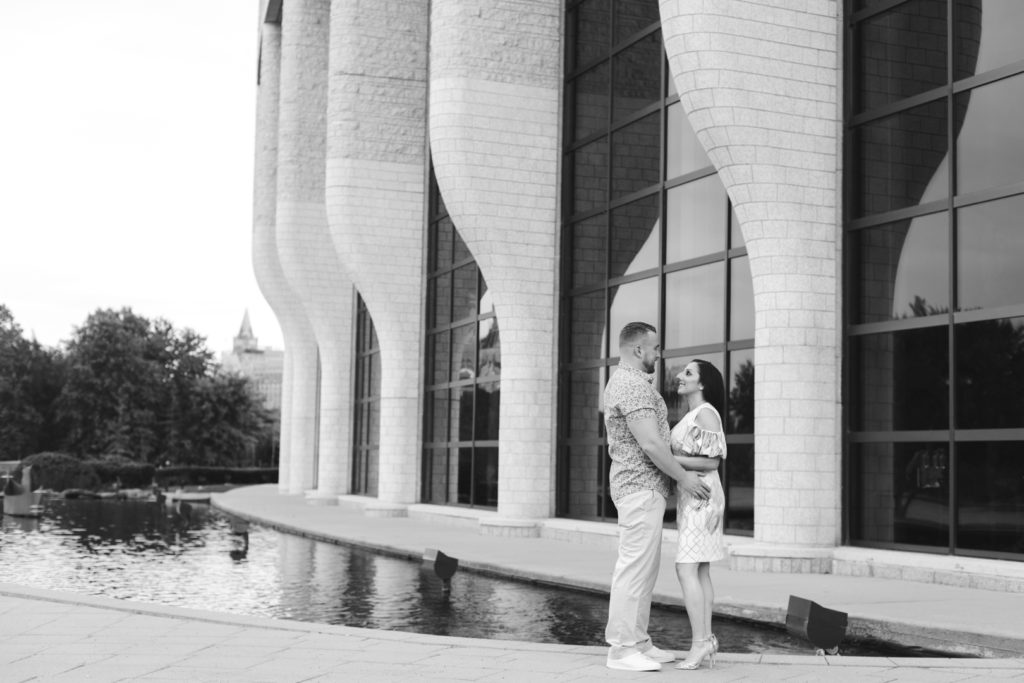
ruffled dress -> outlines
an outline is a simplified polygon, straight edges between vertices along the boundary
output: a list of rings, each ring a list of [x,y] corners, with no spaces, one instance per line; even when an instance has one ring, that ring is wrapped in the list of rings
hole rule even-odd
[[[709,500],[705,501],[690,496],[677,484],[677,511],[678,545],[675,562],[680,563],[712,562],[724,558],[723,525],[725,502],[724,490],[717,470],[701,474],[704,481],[711,488]],[[696,418],[700,411],[707,409],[717,412],[709,403],[704,403],[682,417],[671,431],[670,444],[673,454],[684,455],[726,458],[726,445],[724,432],[705,430],[696,424]]]

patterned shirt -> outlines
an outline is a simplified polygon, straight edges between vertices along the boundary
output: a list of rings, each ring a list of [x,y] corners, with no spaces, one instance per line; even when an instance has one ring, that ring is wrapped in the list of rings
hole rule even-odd
[[[610,489],[613,502],[617,502],[625,496],[639,491],[653,490],[667,497],[671,491],[671,479],[657,467],[640,446],[630,431],[627,423],[646,418],[654,418],[657,422],[661,438],[668,444],[669,438],[668,413],[665,401],[652,385],[653,377],[627,365],[620,364],[609,380],[604,392],[605,422],[611,461],[610,476]]]

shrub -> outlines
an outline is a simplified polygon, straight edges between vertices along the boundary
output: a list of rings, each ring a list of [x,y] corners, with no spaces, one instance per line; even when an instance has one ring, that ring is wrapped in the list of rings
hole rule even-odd
[[[153,484],[155,468],[152,464],[136,462],[123,456],[105,456],[101,459],[89,461],[86,463],[94,469],[101,485],[106,486],[112,486],[119,483],[120,488],[147,488]]]
[[[99,486],[100,481],[93,467],[68,454],[53,452],[44,452],[28,456],[22,460],[14,474],[15,480],[20,481],[22,468],[31,465],[31,489],[43,488],[59,491],[71,488],[86,489],[93,489]]]
[[[278,479],[278,468],[240,468],[197,466],[172,466],[160,468],[155,471],[154,479],[158,485],[164,488],[175,488],[181,486],[236,484],[249,484],[276,483]]]

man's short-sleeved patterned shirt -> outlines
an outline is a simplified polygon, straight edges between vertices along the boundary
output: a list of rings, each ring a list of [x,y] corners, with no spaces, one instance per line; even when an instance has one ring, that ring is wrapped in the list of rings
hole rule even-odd
[[[654,490],[668,498],[670,491],[671,478],[661,471],[645,453],[629,430],[628,422],[653,417],[658,423],[660,436],[668,443],[669,439],[668,413],[665,401],[652,385],[653,377],[626,365],[620,364],[609,380],[604,392],[605,422],[611,461],[610,474],[610,489],[612,500],[616,502],[625,496],[642,490]]]

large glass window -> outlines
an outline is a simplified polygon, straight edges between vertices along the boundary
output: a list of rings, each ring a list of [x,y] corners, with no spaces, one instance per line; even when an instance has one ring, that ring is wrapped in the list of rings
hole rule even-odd
[[[422,501],[427,503],[496,507],[498,490],[498,440],[501,356],[499,330],[491,295],[471,253],[448,214],[431,172],[430,213],[428,228],[427,320]]]
[[[587,519],[615,519],[616,512],[608,494],[608,459],[602,408],[602,391],[617,362],[617,336],[623,325],[636,319],[652,323],[661,331],[664,359],[656,380],[670,408],[671,425],[683,416],[673,380],[689,360],[700,357],[717,365],[729,383],[726,423],[730,453],[721,473],[727,494],[726,526],[732,534],[753,532],[753,290],[746,249],[722,184],[689,123],[668,76],[656,0],[585,0],[569,3],[569,59],[566,82],[567,119],[563,240],[562,318],[559,387],[558,515]],[[669,505],[668,522],[674,518],[674,505]]]
[[[1024,3],[1007,0],[908,0],[904,2],[848,2],[849,88],[847,93],[846,300],[845,382],[848,537],[855,544],[1024,560],[1024,399],[1024,222],[1024,138],[1017,116],[1024,104],[1024,48],[1017,34],[1024,20]]]
[[[370,496],[378,496],[380,425],[380,394],[381,362],[379,345],[372,319],[362,297],[356,294],[355,390],[354,411],[354,456],[352,472],[352,493]]]

